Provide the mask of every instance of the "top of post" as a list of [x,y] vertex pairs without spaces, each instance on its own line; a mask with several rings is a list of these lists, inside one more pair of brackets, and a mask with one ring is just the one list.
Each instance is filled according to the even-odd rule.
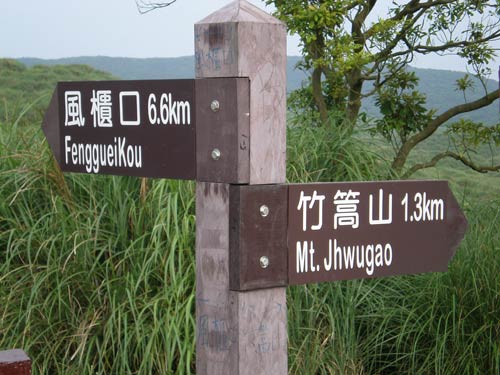
[[200,24],[233,23],[248,22],[253,23],[282,24],[281,21],[265,12],[252,4],[244,0],[236,0],[208,16],[196,24]]

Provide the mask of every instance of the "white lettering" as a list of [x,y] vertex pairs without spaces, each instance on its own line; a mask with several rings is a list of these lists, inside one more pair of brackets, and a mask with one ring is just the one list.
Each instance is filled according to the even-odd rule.
[[169,123],[172,124],[179,124],[178,118],[177,105],[177,101],[173,101],[172,98],[172,94],[169,93],[168,96],[168,100],[169,106],[168,104],[169,110]]
[[68,147],[68,144],[71,140],[71,136],[65,136],[65,161],[67,165],[68,163],[68,154],[70,153],[71,149],[72,148]]
[[309,251],[310,257],[310,267],[312,272],[315,272],[317,269],[319,272],[319,267],[316,267],[314,264],[314,256],[315,250],[313,246],[313,242],[311,240],[310,245]]
[[[118,156],[119,154],[118,162],[118,166],[121,167],[123,166],[126,167],[126,163],[125,146],[125,139],[119,138],[118,139]],[[123,165],[122,163],[123,160]]]
[[385,245],[384,252],[384,261],[386,265],[391,265],[392,261],[392,247],[389,243]]
[[72,156],[72,160],[73,164],[77,164],[78,160],[78,148],[76,144],[72,144],[71,148]]
[[177,101],[178,111],[178,116],[181,120],[182,125],[188,124],[188,126],[191,122],[190,114],[191,110],[190,107],[190,103],[186,101],[179,101],[178,103]]
[[370,225],[383,225],[392,223],[392,194],[389,194],[387,210],[384,210],[384,194],[383,189],[379,189],[379,196],[378,215],[378,219],[374,214],[374,197],[371,193],[369,196],[369,221]]
[[189,101],[177,101],[173,99],[173,95],[170,93],[162,93],[158,102],[156,94],[150,93],[148,100],[148,118],[151,125],[191,125],[191,107]]
[[87,173],[99,173],[102,167],[115,167],[138,168],[142,168],[142,146],[138,145],[128,145],[125,137],[115,137],[112,144],[96,144],[72,143],[72,136],[65,136],[64,141],[65,164],[69,165],[80,166],[84,167]]
[[[332,242],[330,238],[328,256],[324,260],[325,271],[351,270],[358,269],[364,269],[366,274],[370,276],[374,274],[376,268],[387,266],[391,265],[393,256],[392,251],[392,246],[388,243],[384,245],[380,244],[356,245],[340,246],[335,238]],[[305,266],[301,272],[308,272],[306,255],[307,249],[307,242],[304,242],[304,248],[301,248],[301,258]],[[300,247],[300,242],[297,242],[297,251]],[[300,268],[297,264],[297,270]]]
[[367,275],[373,275],[374,269],[374,246],[372,245],[368,245],[366,248],[366,271]]
[[296,272],[299,273],[308,272],[308,259],[307,255],[308,251],[308,246],[307,241],[304,241],[302,247],[300,242],[299,240],[296,244]]
[[353,269],[354,267],[355,247],[353,246],[348,246],[344,248],[344,260],[345,268],[348,269]]

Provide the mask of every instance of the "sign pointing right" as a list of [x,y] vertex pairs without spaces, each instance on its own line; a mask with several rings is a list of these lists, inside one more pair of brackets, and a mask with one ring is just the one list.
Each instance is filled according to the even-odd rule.
[[288,211],[288,267],[289,285],[315,282],[367,278],[438,271],[445,271],[467,229],[467,222],[446,181],[391,181],[383,182],[289,184]]

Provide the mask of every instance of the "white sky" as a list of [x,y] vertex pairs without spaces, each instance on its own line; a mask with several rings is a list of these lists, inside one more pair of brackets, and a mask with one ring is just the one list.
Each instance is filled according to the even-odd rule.
[[[193,39],[193,24],[227,4],[233,0],[179,0],[171,6],[141,16],[137,10],[134,0],[0,0],[0,57],[25,57],[54,58],[80,56],[90,56],[151,57],[174,57],[194,54]],[[412,65],[425,68],[456,70],[465,70],[465,65],[453,56],[443,58],[429,57],[417,59]],[[288,37],[288,55],[299,55],[298,38]],[[248,0],[252,3],[270,12],[274,9],[265,6],[263,0]],[[498,64],[493,64],[492,67],[495,80]]]

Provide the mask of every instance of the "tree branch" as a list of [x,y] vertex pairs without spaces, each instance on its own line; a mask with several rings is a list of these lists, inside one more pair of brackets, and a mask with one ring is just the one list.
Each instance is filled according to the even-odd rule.
[[437,155],[432,158],[429,162],[425,163],[416,164],[406,171],[402,177],[402,178],[407,179],[416,172],[423,169],[434,167],[440,161],[445,158],[451,158],[461,162],[461,163],[477,172],[481,173],[496,172],[500,171],[500,165],[483,166],[475,164],[473,161],[458,154],[454,153],[450,151],[446,151]]
[[424,54],[434,52],[441,52],[452,49],[457,48],[462,48],[487,42],[493,40],[500,38],[500,29],[483,38],[472,40],[462,40],[454,42],[450,42],[439,45],[431,46],[419,45],[415,45],[412,49],[416,52]]
[[402,146],[396,156],[392,165],[393,169],[400,173],[407,159],[409,154],[414,147],[434,134],[438,128],[450,119],[460,114],[470,112],[483,107],[487,106],[499,97],[500,90],[498,89],[473,102],[466,103],[450,108],[430,121],[428,125],[420,132],[409,138]]
[[171,0],[167,2],[147,2],[144,0],[136,0],[136,5],[138,10],[140,14],[145,14],[156,9],[160,8],[164,8],[169,6],[176,2],[178,0]]
[[418,143],[426,139],[430,136],[444,123],[450,119],[460,114],[470,112],[484,107],[489,105],[498,98],[500,93],[500,88],[490,93],[475,101],[462,104],[451,108],[439,115],[430,122],[422,132],[415,135],[408,141],[416,141]]
[[427,10],[434,7],[441,5],[453,4],[457,0],[443,0],[429,1],[421,4],[419,0],[412,0],[398,13],[391,17],[390,20],[397,21],[402,19],[407,16],[415,13],[420,10]]
[[[452,3],[457,0],[451,0],[431,1],[424,3],[419,3],[419,0],[412,0],[407,4],[406,4],[402,10],[394,15],[394,16],[387,19],[389,21],[400,21],[407,17],[413,18],[414,14],[421,10],[425,13],[425,11],[432,7],[440,5],[444,5]],[[375,33],[376,23],[371,28],[367,30],[365,34],[369,37]]]

